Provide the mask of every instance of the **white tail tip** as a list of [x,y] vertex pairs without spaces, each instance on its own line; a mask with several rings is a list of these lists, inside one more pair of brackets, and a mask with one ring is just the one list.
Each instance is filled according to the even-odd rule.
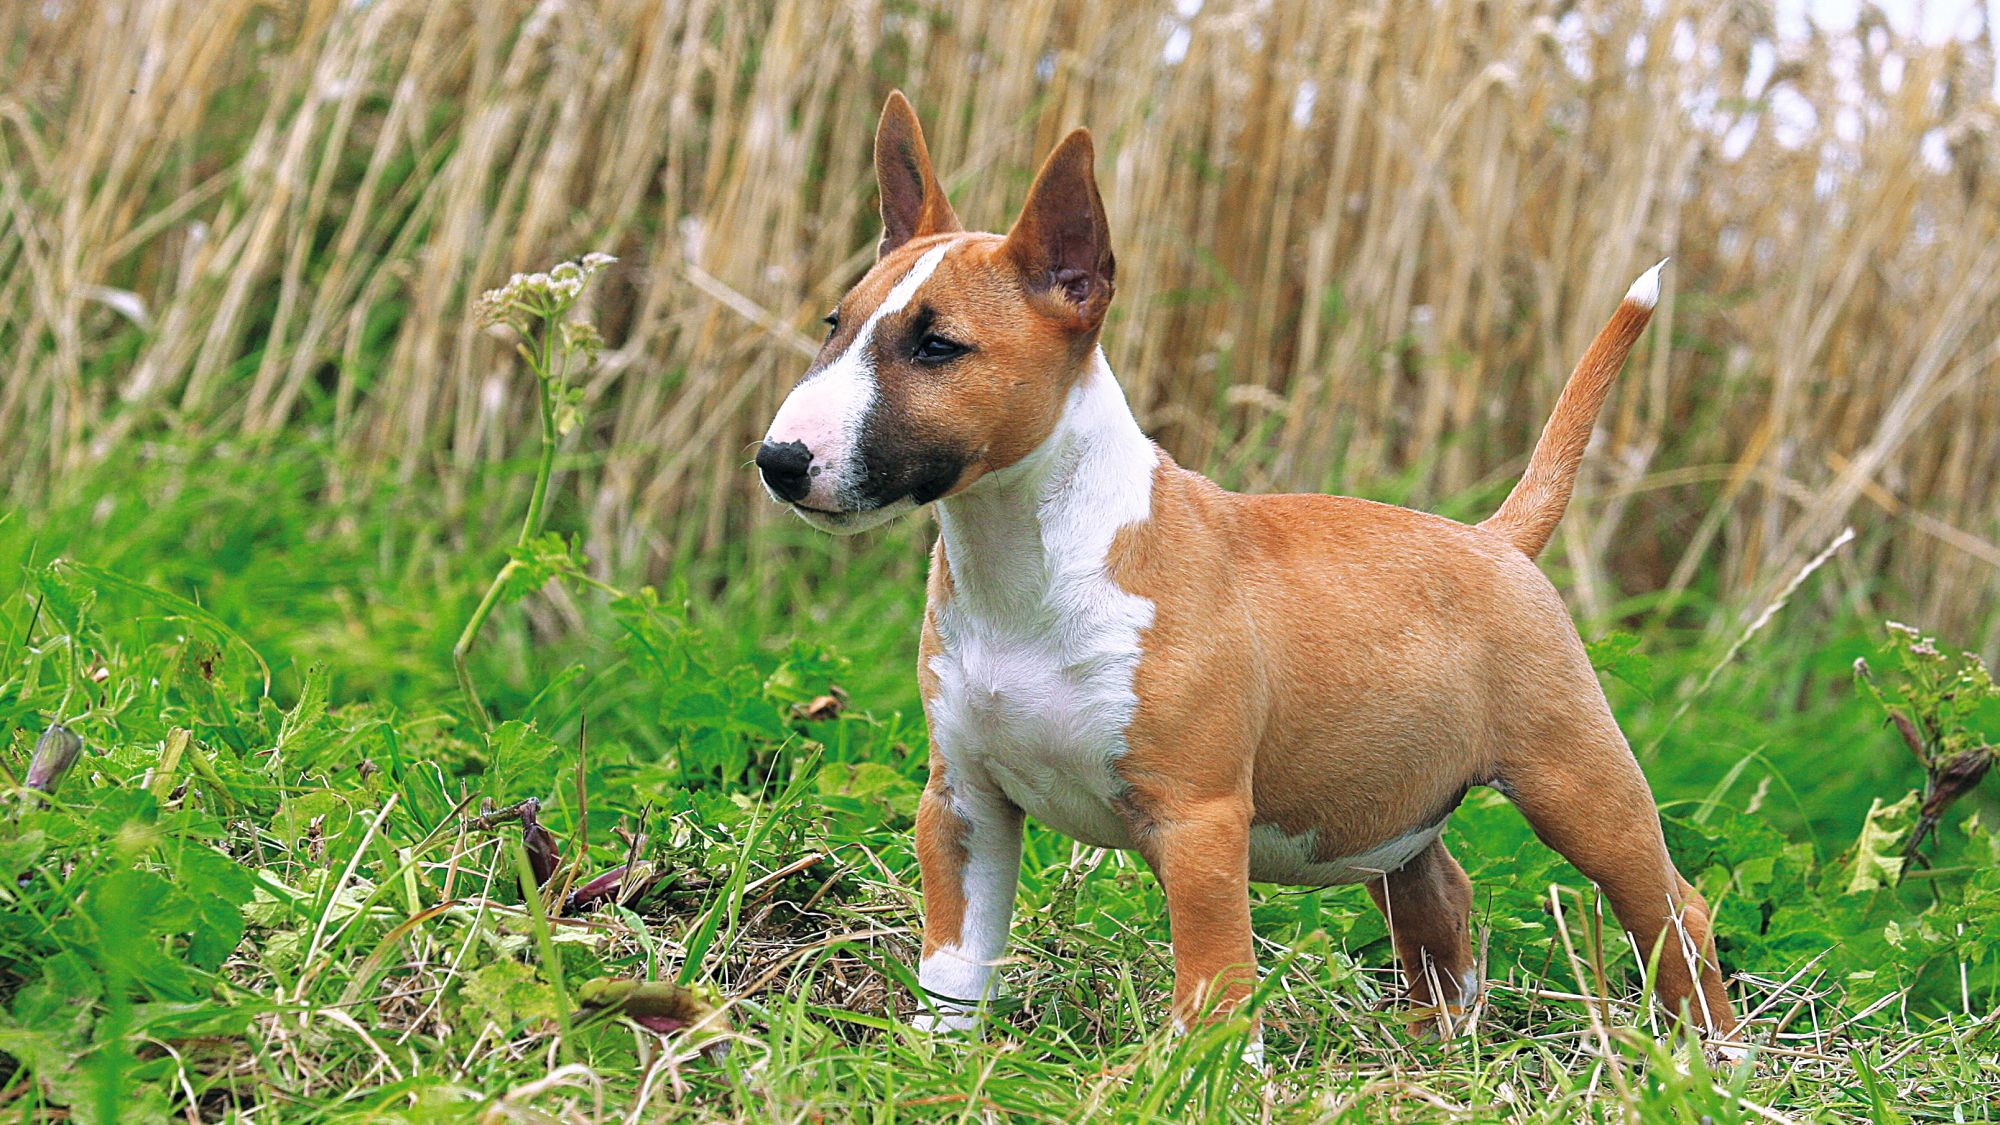
[[1626,293],[1624,300],[1648,309],[1654,308],[1658,302],[1660,291],[1660,271],[1671,259],[1662,259],[1660,262],[1636,279]]

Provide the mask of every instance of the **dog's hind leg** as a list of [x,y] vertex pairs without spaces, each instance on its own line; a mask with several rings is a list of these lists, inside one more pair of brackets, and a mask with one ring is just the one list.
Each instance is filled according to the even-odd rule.
[[1707,903],[1675,868],[1667,852],[1655,801],[1643,774],[1608,711],[1579,725],[1560,745],[1543,745],[1498,780],[1541,838],[1602,889],[1643,958],[1658,948],[1657,994],[1670,1015],[1685,1009],[1698,1029],[1711,1036],[1728,1036],[1736,1027],[1716,958]]
[[1472,892],[1471,881],[1440,839],[1435,840],[1403,867],[1367,883],[1370,894],[1387,919],[1413,1004],[1423,1008],[1438,1005],[1460,1010],[1470,1006],[1479,991],[1478,970],[1468,939]]

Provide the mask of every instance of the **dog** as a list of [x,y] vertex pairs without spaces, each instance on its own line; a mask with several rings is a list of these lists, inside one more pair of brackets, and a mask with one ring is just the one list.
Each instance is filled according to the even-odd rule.
[[1255,978],[1249,882],[1320,886],[1362,882],[1388,918],[1412,1003],[1444,1012],[1471,1004],[1482,986],[1468,934],[1473,889],[1441,837],[1447,819],[1472,785],[1506,794],[1546,842],[1601,888],[1638,949],[1657,956],[1657,997],[1709,1038],[1727,1039],[1737,1027],[1717,965],[1706,903],[1670,861],[1652,793],[1613,716],[1560,596],[1534,562],[1565,510],[1597,413],[1659,298],[1659,265],[1637,279],[1570,376],[1521,479],[1494,515],[1475,526],[1391,505],[1326,495],[1234,495],[1179,465],[1142,432],[1098,344],[1116,269],[1088,131],[1073,130],[1048,157],[1008,234],[965,233],[938,182],[912,105],[897,91],[882,110],[875,145],[883,231],[874,267],[840,299],[818,357],[780,407],[754,459],[768,492],[817,529],[851,535],[928,505],[938,516],[917,673],[932,740],[915,832],[926,912],[919,975],[926,1029],[972,1027],[1007,943],[1026,815],[1090,845],[1138,851],[1163,884],[1172,939],[1175,1025],[1228,1015],[1251,994]]

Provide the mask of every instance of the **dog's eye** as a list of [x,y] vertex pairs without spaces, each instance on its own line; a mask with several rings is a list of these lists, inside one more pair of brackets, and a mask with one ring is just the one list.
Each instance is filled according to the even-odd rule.
[[837,309],[824,316],[823,321],[829,328],[828,336],[829,340],[833,334],[838,331],[839,323],[839,314]]
[[963,355],[970,351],[969,347],[934,334],[927,334],[919,340],[914,352],[914,357],[918,362],[932,365],[946,363]]

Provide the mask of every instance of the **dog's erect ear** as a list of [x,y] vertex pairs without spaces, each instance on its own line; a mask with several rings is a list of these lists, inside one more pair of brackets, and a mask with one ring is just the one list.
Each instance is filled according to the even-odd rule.
[[1108,223],[1093,173],[1094,147],[1088,130],[1080,128],[1071,132],[1052,152],[1039,173],[1022,211],[1007,236],[1004,251],[1018,265],[1031,291],[1045,296],[1053,311],[1068,314],[1076,331],[1089,333],[1099,327],[1112,299],[1115,263],[1110,244]]
[[936,178],[916,114],[900,89],[889,94],[878,124],[875,153],[884,230],[878,250],[878,258],[887,255],[913,237],[959,231],[960,225]]

